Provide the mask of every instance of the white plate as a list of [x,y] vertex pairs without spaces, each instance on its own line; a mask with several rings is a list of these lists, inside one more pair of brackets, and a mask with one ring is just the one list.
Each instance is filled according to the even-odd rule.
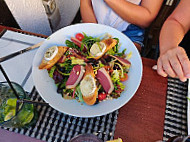
[[[104,25],[96,24],[92,24],[79,24],[68,26],[63,28],[51,35],[49,39],[45,41],[43,45],[39,48],[34,58],[33,63],[32,74],[34,83],[37,90],[43,99],[47,102],[55,109],[66,114],[79,117],[92,117],[104,115],[112,112],[118,109],[124,105],[132,98],[139,86],[141,81],[142,75],[142,61],[138,51],[135,46],[128,37],[123,34],[117,30],[113,28]],[[126,87],[122,93],[120,98],[111,100],[105,101],[93,106],[89,106],[85,104],[81,105],[82,104],[74,100],[67,100],[63,99],[61,95],[56,92],[57,87],[54,83],[53,79],[48,76],[47,70],[39,70],[38,67],[40,64],[44,54],[47,49],[48,48],[54,45],[65,45],[65,40],[70,38],[72,36],[76,36],[74,35],[79,32],[83,32],[90,36],[96,37],[104,34],[108,33],[115,37],[119,38],[121,45],[121,49],[127,48],[126,54],[132,51],[132,56],[130,60],[131,64],[132,64],[129,73],[129,79],[124,84]]]

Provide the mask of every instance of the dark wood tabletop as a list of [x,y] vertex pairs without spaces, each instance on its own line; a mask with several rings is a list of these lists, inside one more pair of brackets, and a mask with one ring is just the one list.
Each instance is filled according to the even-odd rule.
[[[167,83],[167,78],[160,77],[151,67],[156,64],[155,60],[144,58],[142,58],[143,64],[143,74],[141,83],[139,88],[136,93],[130,101],[125,105],[119,109],[119,113],[115,131],[114,138],[118,138],[118,137],[122,138],[124,142],[153,142],[157,140],[162,140],[163,136],[164,126],[164,121],[166,101]],[[19,134],[8,131],[0,128],[0,142],[13,142],[11,141],[18,142],[42,142],[39,140]],[[48,36],[28,32],[12,28],[6,27],[0,25],[0,32],[5,28],[15,31],[23,32],[25,33],[43,37],[47,37]]]
[[115,138],[120,137],[128,142],[153,142],[157,140],[162,140],[163,136],[164,124],[165,109],[166,103],[167,79],[159,76],[156,71],[152,70],[152,66],[156,64],[156,61],[144,58],[142,58],[143,64],[143,72],[142,81],[138,90],[134,96],[126,105],[119,109],[118,121],[117,122],[115,133]]

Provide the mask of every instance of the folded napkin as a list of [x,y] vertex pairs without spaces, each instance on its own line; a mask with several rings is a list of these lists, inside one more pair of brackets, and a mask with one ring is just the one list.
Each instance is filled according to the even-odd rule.
[[[21,85],[25,90],[26,91],[30,92],[34,86],[32,76],[31,77],[32,65],[33,59],[37,50],[38,49],[34,49],[30,51],[29,51],[17,56],[10,59],[1,63],[1,64],[8,76],[10,80],[15,82]],[[0,58],[15,52],[26,48],[40,42],[44,40],[44,38],[36,37],[37,36],[28,35],[21,33],[10,31],[8,30],[0,39]],[[5,81],[5,79],[3,75],[0,70],[0,81]]]

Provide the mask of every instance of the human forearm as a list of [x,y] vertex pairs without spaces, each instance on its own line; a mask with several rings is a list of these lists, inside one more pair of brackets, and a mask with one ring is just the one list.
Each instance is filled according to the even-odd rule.
[[169,76],[173,77],[177,77],[182,81],[186,81],[190,76],[190,63],[186,53],[184,49],[180,47],[179,48],[179,44],[182,40],[185,34],[185,31],[183,27],[180,23],[173,19],[168,19],[163,26],[160,36],[160,55],[157,63],[158,67],[157,71],[160,75],[165,77],[169,75]]
[[143,27],[148,27],[152,21],[153,21],[157,14],[160,8],[163,1],[164,0],[158,0],[154,1],[150,0],[143,0],[140,6],[129,2],[125,0],[104,0],[117,14],[125,20],[131,23],[139,26],[145,28]]
[[180,23],[175,20],[171,18],[167,20],[164,24],[161,31],[160,36],[159,43],[160,41],[160,54],[164,54],[167,50],[178,47],[179,44],[182,40],[185,34],[184,28],[183,27]]
[[173,12],[168,18],[165,22],[161,30],[160,37],[160,50],[161,54],[168,50],[172,48],[178,47],[179,44],[182,40],[184,36],[190,28],[190,19],[189,21],[190,13],[190,5],[189,0],[181,0],[179,4],[175,10]]
[[86,23],[97,23],[97,21],[92,8],[91,0],[80,0],[80,11],[82,19],[83,22]]
[[172,77],[177,77],[182,81],[186,81],[188,77],[189,79],[190,77],[190,61],[188,58],[187,54],[183,48],[179,47],[179,44],[182,40],[187,31],[190,29],[190,23],[189,19],[190,15],[190,5],[189,0],[181,0],[179,4],[172,14],[169,17],[164,24],[161,31],[160,38],[160,55],[157,63],[158,67],[157,71],[160,75],[165,77],[168,75]]

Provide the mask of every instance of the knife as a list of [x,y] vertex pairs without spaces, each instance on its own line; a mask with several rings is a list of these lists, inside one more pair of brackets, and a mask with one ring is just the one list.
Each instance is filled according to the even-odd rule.
[[33,49],[37,48],[42,45],[44,41],[43,41],[41,42],[40,42],[34,45],[24,49],[11,54],[0,58],[0,63],[7,60],[12,58],[16,56],[24,53]]

